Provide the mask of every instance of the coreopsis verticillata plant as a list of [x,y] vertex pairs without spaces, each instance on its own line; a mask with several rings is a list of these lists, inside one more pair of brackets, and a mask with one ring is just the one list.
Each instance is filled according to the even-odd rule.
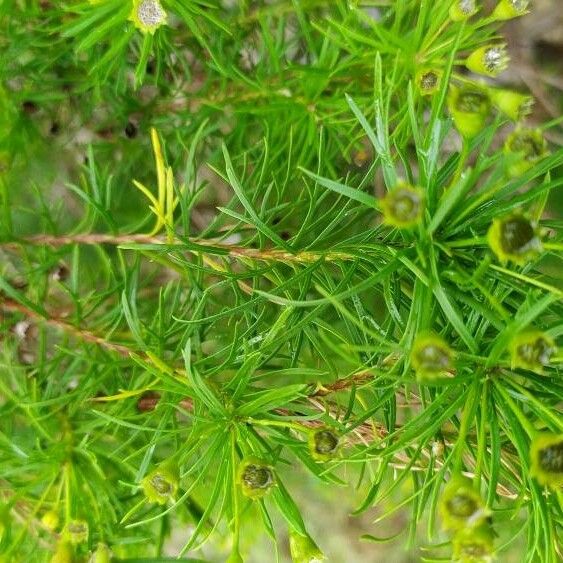
[[[412,560],[559,562],[561,522],[561,355],[563,304],[560,277],[561,225],[553,201],[562,182],[563,159],[557,118],[543,124],[524,85],[498,81],[511,53],[501,23],[528,12],[525,1],[355,1],[85,0],[78,2],[8,2],[0,6],[0,524],[0,560],[4,563],[186,561],[242,563],[285,561],[380,561],[379,541],[392,541]],[[339,523],[373,509],[378,516],[341,529]],[[344,553],[332,537],[346,532]],[[356,547],[355,527],[368,545]]]

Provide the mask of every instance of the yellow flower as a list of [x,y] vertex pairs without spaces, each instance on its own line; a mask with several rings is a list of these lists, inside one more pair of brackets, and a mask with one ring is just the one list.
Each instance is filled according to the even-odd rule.
[[424,212],[424,193],[420,188],[412,186],[403,182],[398,184],[395,188],[386,194],[381,203],[385,223],[400,228],[409,228],[415,226],[420,223]]
[[255,457],[249,457],[242,461],[239,467],[238,474],[238,481],[241,486],[244,495],[252,499],[260,498],[267,494],[275,484],[275,476],[272,467],[264,461]]
[[487,234],[488,243],[491,249],[500,261],[504,263],[510,261],[516,264],[521,265],[525,264],[537,256],[543,250],[541,241],[536,224],[520,213],[516,213],[500,218],[495,218]]
[[509,58],[507,53],[505,44],[498,44],[494,45],[488,45],[478,48],[470,54],[466,60],[466,67],[473,72],[484,75],[494,77],[498,75],[508,67]]
[[416,373],[418,381],[422,383],[431,383],[449,375],[449,371],[452,367],[453,353],[446,342],[439,336],[432,334],[423,334],[416,337],[411,353],[411,363]]
[[158,0],[133,0],[133,7],[129,19],[134,23],[135,27],[145,34],[147,33],[154,34],[159,27],[167,24],[167,15],[162,6]]
[[559,487],[563,486],[563,434],[541,433],[536,436],[532,442],[530,450],[531,465],[530,474],[542,485],[551,487],[555,489]]
[[541,373],[543,372],[543,367],[549,364],[551,356],[556,353],[557,349],[553,340],[547,335],[540,331],[525,331],[515,336],[512,340],[510,346],[512,361],[512,368],[519,367]]

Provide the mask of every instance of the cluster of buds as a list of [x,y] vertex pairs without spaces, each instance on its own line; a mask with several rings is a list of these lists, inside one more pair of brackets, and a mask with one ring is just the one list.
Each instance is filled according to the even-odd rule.
[[424,191],[420,188],[412,186],[404,182],[400,182],[396,187],[387,193],[385,197],[381,200],[381,205],[385,223],[392,226],[400,228],[411,228],[417,225],[421,222],[424,213],[425,205]]
[[542,244],[537,224],[533,221],[524,215],[519,213],[515,213],[499,218],[495,218],[487,234],[488,243],[491,249],[498,258],[503,263],[511,261],[518,265],[522,265],[537,257],[542,250]]
[[164,505],[170,500],[174,500],[176,494],[178,489],[179,478],[178,473],[178,468],[172,464],[166,464],[157,468],[147,475],[141,482],[141,486],[145,495],[149,501],[157,504]]
[[510,346],[512,365],[513,369],[517,367],[534,371],[541,374],[545,366],[549,365],[551,357],[558,351],[552,338],[540,331],[525,331],[515,336],[512,340]]
[[420,383],[432,383],[449,376],[453,366],[453,352],[445,341],[440,337],[434,334],[422,334],[417,336],[413,345],[410,356],[411,363],[416,373],[417,379]]
[[545,432],[537,435],[532,442],[530,450],[531,468],[530,473],[541,485],[551,487],[555,490],[563,486],[563,434],[554,434]]
[[243,494],[249,498],[254,499],[259,499],[266,495],[276,483],[275,475],[272,466],[263,460],[252,456],[243,460],[239,467],[237,479],[241,487]]
[[337,455],[339,447],[339,436],[329,428],[321,428],[310,432],[308,443],[311,456],[317,461],[325,462],[331,460]]
[[148,33],[152,35],[158,28],[167,23],[167,15],[159,0],[133,0],[133,5],[129,20],[132,21],[135,27],[144,34]]
[[290,552],[293,563],[317,563],[325,560],[325,556],[313,540],[309,535],[303,535],[291,529],[289,535]]

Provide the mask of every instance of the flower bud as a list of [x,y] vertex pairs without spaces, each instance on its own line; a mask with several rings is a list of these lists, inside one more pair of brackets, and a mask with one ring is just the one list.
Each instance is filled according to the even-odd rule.
[[410,228],[420,223],[424,212],[424,193],[420,188],[411,186],[403,182],[400,183],[381,200],[381,205],[384,216],[384,221],[389,225],[401,228]]
[[315,563],[323,561],[327,558],[309,535],[305,536],[291,529],[289,533],[290,552],[293,563]]
[[450,8],[449,13],[450,19],[455,22],[462,21],[468,18],[477,13],[478,9],[477,5],[475,0],[455,0],[455,1]]
[[148,33],[153,34],[161,26],[167,24],[167,15],[162,6],[159,0],[133,0],[133,7],[130,15],[129,20],[133,22],[136,28],[144,34]]
[[111,552],[108,546],[103,543],[99,543],[95,551],[90,558],[89,563],[110,563],[111,559]]
[[429,68],[418,70],[415,79],[415,83],[417,88],[421,95],[425,96],[432,95],[440,89],[442,74],[440,70]]
[[453,541],[453,560],[462,563],[489,563],[493,561],[494,545],[494,537],[491,528],[487,525],[482,525],[478,527],[459,530],[455,535]]
[[476,527],[482,524],[488,516],[488,512],[478,492],[474,489],[471,481],[464,477],[455,477],[447,485],[442,496],[440,504],[440,511],[442,516],[444,528],[458,530]]
[[509,176],[514,178],[522,175],[548,154],[547,144],[540,130],[536,130],[521,128],[517,128],[512,134],[507,137],[504,146],[504,151],[508,158],[507,167],[507,171]]
[[260,498],[267,494],[275,484],[275,476],[273,471],[273,467],[268,464],[264,461],[254,457],[249,457],[241,462],[238,473],[238,481],[241,486],[244,495],[252,499]]
[[178,487],[178,470],[176,466],[164,464],[154,470],[145,477],[141,482],[141,486],[145,495],[149,501],[157,504],[164,505],[170,500],[174,500]]
[[489,95],[494,106],[505,115],[514,121],[519,121],[531,113],[533,107],[534,101],[533,97],[509,90],[501,89],[489,89]]
[[309,435],[309,449],[312,457],[318,461],[328,461],[334,458],[338,452],[339,444],[339,438],[337,434],[328,428],[323,428],[312,431]]
[[41,521],[44,526],[50,530],[54,531],[58,528],[59,524],[59,516],[57,511],[53,510],[49,510],[42,516]]
[[507,53],[505,44],[499,44],[493,45],[492,44],[478,48],[470,54],[466,60],[466,67],[473,72],[488,76],[495,77],[502,72],[508,67],[509,58]]
[[511,261],[519,265],[525,264],[536,257],[542,250],[542,245],[536,223],[519,213],[514,213],[501,218],[495,218],[487,234],[488,243],[491,249],[501,262]]
[[467,85],[460,88],[452,85],[450,91],[448,98],[448,107],[453,119],[455,126],[461,135],[465,138],[471,138],[475,136],[484,128],[487,119],[490,113],[491,102],[487,91],[475,85]]
[[530,450],[531,465],[530,474],[542,485],[551,487],[555,490],[563,485],[563,434],[554,434],[545,432],[539,434],[533,439]]
[[453,357],[453,353],[446,342],[439,336],[432,334],[423,334],[416,337],[411,353],[410,359],[417,376],[417,380],[422,383],[430,383],[444,377],[448,376],[449,372],[452,368]]
[[50,563],[73,563],[74,556],[73,555],[73,550],[71,544],[67,540],[63,539],[57,543],[56,550],[51,559],[50,558]]
[[66,526],[64,530],[64,535],[72,545],[77,545],[88,541],[89,531],[89,527],[86,521],[77,519],[69,522]]
[[494,10],[491,16],[492,20],[509,20],[526,14],[528,11],[529,0],[500,0]]
[[552,339],[544,333],[540,331],[526,331],[515,336],[512,341],[510,346],[512,361],[512,368],[518,367],[541,373],[543,372],[543,368],[549,364],[551,356],[558,351]]

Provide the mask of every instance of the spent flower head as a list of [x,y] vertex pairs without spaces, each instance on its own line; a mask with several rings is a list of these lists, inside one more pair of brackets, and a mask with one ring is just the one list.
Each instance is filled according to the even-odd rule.
[[453,367],[453,352],[445,341],[440,336],[429,333],[418,335],[415,340],[411,352],[410,357],[411,363],[416,373],[417,379],[422,383],[432,383],[450,375],[450,371]]
[[485,522],[489,514],[480,495],[475,489],[472,482],[466,477],[459,476],[451,479],[445,488],[440,501],[440,511],[442,518],[444,528],[458,530],[478,527]]
[[536,223],[525,215],[519,212],[515,212],[506,216],[494,219],[488,231],[487,237],[488,243],[491,249],[500,261],[504,263],[510,261],[521,266],[534,259],[542,252],[543,248],[540,236],[540,232]]
[[453,539],[453,560],[460,563],[491,563],[494,559],[494,535],[489,525],[485,523],[477,527],[465,528],[457,531]]
[[139,30],[143,33],[147,33],[154,34],[158,28],[167,23],[167,15],[159,0],[133,0],[133,6],[129,18]]
[[479,48],[472,52],[467,58],[465,63],[467,68],[473,72],[488,76],[495,77],[508,68],[509,59],[505,44],[490,44]]
[[551,357],[558,351],[552,338],[543,332],[535,330],[518,333],[512,340],[510,346],[512,365],[513,369],[517,367],[534,371],[538,373],[542,373],[545,366],[549,365]]
[[507,172],[510,177],[517,177],[523,174],[543,158],[549,154],[546,141],[541,131],[542,130],[519,127],[508,136],[504,145],[504,151],[507,157]]
[[332,430],[328,428],[321,428],[310,431],[308,443],[311,456],[317,461],[328,461],[332,459],[337,455],[339,447],[339,436]]
[[479,8],[478,8],[476,0],[455,0],[451,6],[449,12],[450,18],[455,22],[463,21],[476,14]]
[[178,468],[174,465],[165,463],[151,472],[142,479],[141,486],[145,495],[149,501],[158,504],[164,505],[170,500],[174,500],[178,487],[179,482],[178,473]]
[[536,435],[532,441],[530,449],[530,473],[541,485],[550,487],[556,490],[563,485],[563,434],[556,434],[545,432]]
[[530,2],[530,0],[500,0],[496,6],[491,16],[492,19],[501,21],[515,18],[523,15],[527,13]]
[[493,105],[501,112],[512,120],[517,121],[521,120],[532,112],[534,101],[532,96],[510,90],[490,88],[489,93]]
[[442,73],[440,70],[433,68],[423,68],[418,71],[415,78],[415,83],[418,90],[421,95],[426,96],[432,95],[439,91],[441,84]]
[[424,213],[425,205],[425,199],[423,189],[413,186],[401,181],[397,186],[387,193],[385,197],[381,200],[381,206],[384,216],[384,221],[386,224],[400,228],[411,228],[417,225],[421,222]]
[[448,108],[454,122],[456,128],[464,138],[471,138],[478,134],[485,126],[487,120],[490,114],[491,105],[491,101],[487,90],[476,85],[471,84],[458,87],[451,84],[448,96]]
[[237,479],[244,495],[252,499],[257,499],[262,497],[268,493],[276,483],[275,475],[272,466],[263,460],[252,456],[241,461],[238,471]]

